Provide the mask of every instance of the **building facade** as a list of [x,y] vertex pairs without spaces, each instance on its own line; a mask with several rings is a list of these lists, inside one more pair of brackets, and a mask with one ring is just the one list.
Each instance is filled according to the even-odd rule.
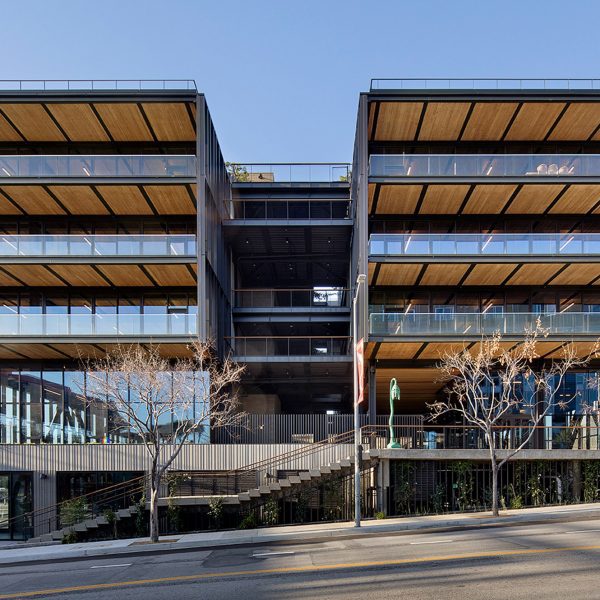
[[[506,347],[517,345],[527,327],[539,319],[549,332],[540,345],[539,365],[559,355],[561,345],[573,340],[584,354],[600,336],[600,157],[600,95],[594,82],[445,81],[373,80],[370,92],[360,94],[353,164],[229,164],[224,162],[205,99],[192,82],[67,82],[61,86],[25,84],[0,96],[0,538],[42,534],[44,518],[18,520],[68,498],[144,474],[149,463],[131,428],[106,409],[90,407],[85,398],[86,378],[80,359],[101,356],[117,343],[158,344],[166,357],[184,356],[191,338],[212,339],[220,355],[230,353],[247,367],[240,389],[241,408],[248,414],[246,426],[237,431],[208,431],[188,445],[173,467],[178,471],[223,473],[272,459],[271,472],[306,472],[322,464],[338,464],[350,451],[345,434],[353,428],[353,360],[352,299],[356,298],[357,339],[365,339],[365,397],[360,416],[369,469],[364,504],[391,514],[409,512],[437,497],[443,510],[476,506],[456,495],[454,461],[467,461],[484,505],[486,451],[481,439],[461,422],[426,424],[427,405],[444,393],[435,368],[441,354],[452,347],[476,348],[482,336],[499,330]],[[596,417],[600,363],[591,362],[584,372],[569,373],[560,392],[577,400],[549,414],[533,444],[519,455],[523,471],[511,464],[505,485],[538,469],[552,502],[583,497],[582,462],[598,460]],[[402,393],[395,424],[402,448],[387,450],[390,378],[396,377]],[[300,458],[277,459],[301,448]],[[509,427],[527,427],[517,415]],[[365,286],[355,285],[360,274],[368,276]]]

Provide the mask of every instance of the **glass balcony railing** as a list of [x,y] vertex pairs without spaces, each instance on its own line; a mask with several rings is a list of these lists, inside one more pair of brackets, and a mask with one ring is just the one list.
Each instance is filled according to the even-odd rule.
[[153,79],[122,80],[108,79],[99,80],[0,80],[0,90],[11,91],[86,91],[107,90],[112,91],[175,90],[184,90],[197,91],[195,80]]
[[563,233],[559,234],[543,233],[491,233],[487,234],[371,234],[369,242],[369,254],[373,256],[510,256],[529,255],[552,256],[583,256],[600,254],[600,233]]
[[324,337],[237,337],[227,338],[233,352],[234,356],[248,358],[289,357],[305,357],[326,358],[334,356],[349,356],[351,345],[351,338],[326,336]]
[[192,155],[32,155],[0,155],[0,178],[82,178],[188,178],[196,176],[196,158]]
[[459,155],[449,154],[403,154],[401,155],[374,155],[370,157],[369,173],[370,177],[394,178],[443,177],[471,178],[492,177],[518,178],[523,177],[550,177],[554,178],[569,177],[600,177],[600,154],[463,154]]
[[163,314],[145,314],[141,315],[125,314],[91,314],[0,314],[0,337],[24,336],[55,337],[71,336],[78,337],[160,336],[182,336],[195,335],[197,331],[197,315],[193,313]]
[[122,257],[163,256],[167,257],[182,256],[192,257],[196,255],[196,236],[187,234],[154,235],[61,235],[0,235],[0,257],[23,257],[46,256],[60,257],[64,256],[81,257]]
[[274,163],[268,164],[246,163],[231,163],[228,167],[230,177],[233,182],[244,183],[260,183],[303,182],[323,183],[334,182],[349,182],[351,165],[347,163]]
[[370,91],[386,90],[501,90],[600,90],[600,79],[575,79],[533,78],[527,79],[519,78],[515,79],[507,78],[372,78]]
[[408,336],[423,335],[436,336],[490,335],[498,332],[504,335],[523,335],[526,331],[535,329],[538,323],[549,335],[600,335],[600,313],[563,312],[559,313],[433,313],[398,312],[400,313],[371,313],[369,317],[370,334],[378,336]]

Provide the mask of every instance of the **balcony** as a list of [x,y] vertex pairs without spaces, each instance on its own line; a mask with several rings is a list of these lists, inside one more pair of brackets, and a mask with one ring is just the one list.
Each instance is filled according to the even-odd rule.
[[369,165],[369,174],[371,178],[412,180],[427,179],[483,179],[496,180],[516,179],[531,183],[537,179],[555,181],[600,177],[600,155],[595,154],[410,154],[390,155],[371,155]]
[[154,79],[121,80],[109,79],[99,80],[0,80],[0,91],[19,91],[24,92],[33,91],[140,91],[175,90],[179,91],[186,90],[195,92],[197,88],[194,80]]
[[523,233],[453,234],[416,234],[371,234],[369,242],[369,255],[375,257],[428,257],[432,258],[447,257],[514,257],[524,257],[528,256],[541,257],[577,257],[588,258],[595,255],[600,255],[600,233],[562,233],[558,234],[544,233]]
[[347,163],[274,163],[268,164],[246,163],[231,163],[228,168],[231,181],[235,183],[269,184],[288,183],[349,183],[351,165]]
[[318,311],[337,311],[341,308],[348,308],[348,298],[349,290],[345,288],[330,288],[318,289],[313,288],[309,289],[234,289],[234,309],[239,310],[257,310],[266,309],[270,312],[274,310],[285,312],[292,311],[304,311],[308,309]]
[[72,343],[80,339],[92,339],[102,341],[108,341],[112,339],[119,341],[161,338],[180,338],[187,340],[197,333],[197,313],[155,314],[16,314],[0,314],[0,340],[13,342],[46,343],[50,340]]
[[190,259],[196,256],[196,236],[190,234],[140,235],[0,235],[0,262],[30,262],[30,260],[47,258],[60,259],[78,258],[78,262],[86,258],[98,262],[138,259],[173,262],[191,262]]
[[234,357],[243,362],[261,362],[265,361],[284,362],[325,361],[351,361],[351,337],[326,336],[324,337],[232,337],[227,339],[232,349]]
[[84,179],[88,178],[149,179],[161,178],[174,179],[196,177],[196,158],[192,155],[5,155],[0,157],[0,179],[6,180],[19,178],[30,179],[50,179],[71,178]]
[[600,90],[600,79],[567,79],[539,78],[527,79],[519,78],[515,79],[505,78],[372,78],[370,87],[370,91],[387,90],[472,90],[476,91],[483,90],[558,90],[569,91]]
[[306,198],[289,200],[279,199],[234,199],[233,204],[232,220],[247,222],[251,224],[270,221],[280,221],[293,224],[309,221],[313,224],[320,222],[330,223],[351,224],[350,209],[350,199],[326,199]]
[[600,313],[565,312],[555,313],[499,313],[493,312],[471,313],[438,313],[398,312],[396,313],[371,313],[369,317],[369,331],[371,336],[378,337],[422,339],[427,338],[444,339],[449,338],[468,339],[499,333],[504,337],[517,338],[524,335],[526,331],[535,329],[538,323],[547,336],[545,339],[558,338],[562,340],[575,338],[582,339],[597,339],[600,335]]

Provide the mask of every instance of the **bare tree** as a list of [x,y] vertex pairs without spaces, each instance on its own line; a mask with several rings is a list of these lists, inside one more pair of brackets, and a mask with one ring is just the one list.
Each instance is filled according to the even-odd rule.
[[162,356],[157,346],[143,347],[139,345],[118,346],[104,357],[86,362],[86,396],[89,403],[106,403],[117,419],[128,426],[145,446],[151,459],[150,485],[150,536],[153,543],[159,539],[158,514],[158,497],[162,478],[185,444],[200,436],[205,429],[232,426],[244,416],[238,409],[236,388],[244,368],[227,357],[224,361],[217,361],[211,343],[198,341],[190,344],[191,356],[170,361]]
[[[557,393],[568,371],[585,366],[598,349],[597,342],[589,354],[582,358],[578,356],[577,349],[571,342],[563,345],[558,358],[534,365],[539,356],[537,349],[539,339],[546,334],[538,322],[534,329],[526,331],[522,342],[508,350],[499,333],[482,339],[474,351],[464,349],[445,353],[438,366],[441,372],[441,380],[445,382],[447,399],[428,405],[433,419],[447,413],[458,414],[464,422],[482,431],[489,451],[492,475],[492,514],[498,517],[498,474],[503,465],[529,444],[539,424],[555,405],[564,407],[574,400],[575,396],[557,399]],[[522,436],[507,443],[506,434],[510,435],[510,429],[502,429],[514,414],[520,415],[526,425]],[[505,450],[503,458],[499,459],[498,452],[501,448]]]

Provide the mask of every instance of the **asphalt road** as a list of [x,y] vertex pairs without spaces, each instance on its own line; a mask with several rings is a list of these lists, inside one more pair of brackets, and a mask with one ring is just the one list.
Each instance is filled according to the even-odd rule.
[[312,598],[355,600],[403,598],[412,600],[429,599],[535,599],[588,600],[600,597],[600,521],[581,521],[570,523],[522,526],[456,532],[403,535],[376,535],[344,540],[305,544],[256,546],[225,550],[161,554],[149,556],[120,556],[31,565],[0,566],[0,598],[40,598],[149,600],[169,598],[180,600],[222,599],[233,600]]

